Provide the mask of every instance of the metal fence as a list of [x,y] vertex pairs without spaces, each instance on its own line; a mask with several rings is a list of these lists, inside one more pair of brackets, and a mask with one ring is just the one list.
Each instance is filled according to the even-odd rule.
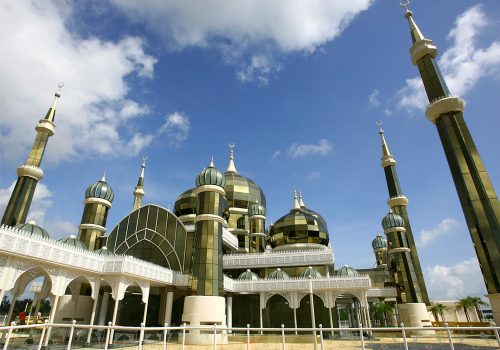
[[[1,339],[2,344],[0,348],[6,349],[105,349],[114,348],[148,350],[208,350],[212,349],[229,350],[289,350],[370,349],[432,349],[455,350],[464,349],[471,350],[500,349],[499,327],[493,324],[489,327],[438,327],[428,328],[406,327],[402,324],[398,327],[370,328],[323,328],[320,324],[318,328],[271,328],[236,327],[204,326],[196,327],[185,325],[174,327],[135,327],[113,326],[81,325],[74,322],[70,324],[54,324],[14,325],[0,327]],[[201,334],[205,337],[205,345],[194,345],[191,337]]]

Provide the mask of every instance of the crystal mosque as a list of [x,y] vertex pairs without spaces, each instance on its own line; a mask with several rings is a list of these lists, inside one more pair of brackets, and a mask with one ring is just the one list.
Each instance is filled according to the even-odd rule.
[[[46,116],[36,124],[36,137],[26,163],[17,169],[18,179],[2,219],[0,230],[0,301],[8,291],[16,299],[31,285],[37,299],[35,314],[44,298],[51,299],[50,323],[109,324],[126,326],[176,324],[246,327],[247,323],[255,327],[314,327],[320,324],[330,327],[370,327],[375,323],[370,311],[370,304],[383,301],[395,307],[388,323],[419,327],[431,327],[431,317],[427,311],[429,300],[407,209],[408,200],[402,192],[396,170],[396,163],[380,124],[381,150],[381,166],[387,182],[389,212],[380,220],[384,235],[377,235],[372,242],[359,242],[372,245],[375,267],[356,270],[348,266],[336,266],[328,226],[321,214],[306,205],[307,197],[298,192],[290,196],[290,210],[272,224],[266,221],[267,197],[258,184],[238,172],[234,146],[230,145],[227,168],[216,167],[213,160],[197,174],[193,174],[193,186],[179,195],[172,210],[153,204],[141,204],[148,188],[145,179],[146,159],[142,164],[133,194],[134,200],[132,211],[117,223],[107,223],[107,216],[115,197],[111,186],[104,177],[86,188],[81,222],[75,235],[55,241],[46,230],[27,219],[36,184],[43,178],[41,162],[49,138],[55,134],[56,105],[61,93],[59,88]],[[497,310],[500,268],[496,268],[500,249],[493,239],[499,237],[500,207],[463,118],[463,99],[451,95],[435,61],[437,51],[431,40],[424,37],[407,8],[406,15],[412,36],[411,59],[420,71],[430,102],[426,117],[438,128],[481,265],[494,314]],[[210,335],[199,332],[189,332],[187,341],[193,344],[210,342]],[[8,314],[13,312],[14,301]]]

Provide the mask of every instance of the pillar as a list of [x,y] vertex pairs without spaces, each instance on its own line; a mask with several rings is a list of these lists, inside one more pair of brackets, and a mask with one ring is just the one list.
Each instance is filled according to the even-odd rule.
[[[232,306],[233,300],[231,295],[228,295],[226,298],[226,318],[227,326],[228,328],[232,328],[232,310],[233,304]],[[229,333],[232,333],[232,330],[229,330]]]
[[167,291],[166,301],[165,310],[164,323],[168,324],[170,327],[171,325],[172,310],[173,302],[174,292],[172,291]]
[[105,325],[106,319],[107,310],[110,292],[104,292],[102,297],[100,310],[99,315],[98,325]]
[[[55,295],[54,300],[54,302],[50,312],[49,319],[49,324],[52,324],[54,320],[55,315],[57,308],[59,299],[59,295]],[[49,328],[47,330],[44,342],[45,348],[47,348],[50,339],[51,331],[52,327],[49,326]]]

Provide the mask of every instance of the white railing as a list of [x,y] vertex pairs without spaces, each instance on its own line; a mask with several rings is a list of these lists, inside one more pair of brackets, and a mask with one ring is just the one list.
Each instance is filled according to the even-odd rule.
[[[99,347],[107,350],[112,345],[133,347],[139,350],[150,349],[165,349],[174,344],[179,348],[185,350],[191,334],[204,334],[207,342],[204,348],[216,350],[219,344],[227,344],[248,350],[263,348],[275,348],[277,342],[285,350],[288,343],[295,343],[300,338],[303,345],[312,344],[314,349],[337,348],[347,349],[388,348],[421,349],[442,349],[447,346],[450,350],[454,350],[455,343],[462,348],[479,349],[498,349],[500,345],[499,329],[493,322],[490,326],[476,327],[450,327],[446,324],[442,327],[407,327],[403,324],[398,327],[370,328],[366,327],[348,328],[332,328],[320,326],[313,328],[288,328],[283,325],[277,328],[237,327],[207,326],[189,326],[185,324],[177,327],[145,327],[143,323],[138,327],[112,326],[111,322],[106,326],[76,324],[74,320],[71,324],[52,324],[24,325],[18,326],[13,323],[9,326],[0,327],[0,331],[4,336],[4,349],[8,349],[9,343],[13,347],[22,348],[30,340],[31,347],[40,349],[47,344],[67,349],[80,348],[84,343],[87,348]],[[468,337],[460,332],[466,332],[473,335]]]
[[223,228],[223,234],[222,236],[223,240],[223,244],[227,247],[234,251],[238,250],[238,238],[230,232],[224,227]]
[[318,265],[328,265],[333,264],[334,260],[333,254],[330,249],[315,249],[313,250],[268,252],[247,254],[227,254],[223,256],[223,263],[224,269],[235,269],[244,268],[251,266],[256,268],[267,267],[299,266]]

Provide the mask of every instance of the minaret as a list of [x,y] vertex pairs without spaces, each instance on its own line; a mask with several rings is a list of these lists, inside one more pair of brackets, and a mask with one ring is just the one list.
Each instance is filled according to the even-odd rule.
[[250,253],[259,253],[264,251],[265,247],[265,239],[266,235],[265,231],[266,209],[263,205],[257,203],[251,205],[248,210],[249,219],[250,237]]
[[408,10],[407,3],[405,16],[409,23],[413,45],[410,50],[412,63],[418,67],[430,103],[427,108],[426,117],[436,125],[455,185],[478,259],[491,303],[495,320],[500,323],[500,203],[463,117],[464,105],[464,100],[456,96],[452,96],[435,60],[437,49],[430,40],[425,38],[414,21],[412,12]]
[[[227,226],[227,223],[223,217],[223,213],[227,205],[225,194],[226,179],[222,173],[214,167],[213,158],[209,166],[201,171],[196,178],[196,192],[198,203],[195,221],[195,236],[194,257],[191,286],[194,295],[185,297],[182,321],[194,326],[198,325],[211,324],[225,325],[225,306],[222,263],[223,250],[222,245],[223,226]],[[207,337],[198,331],[190,331],[187,340],[189,344],[198,344],[213,343]]]
[[393,212],[403,217],[405,223],[406,237],[408,242],[408,246],[411,250],[411,256],[422,296],[424,302],[428,305],[430,304],[425,282],[418,255],[417,249],[413,235],[407,211],[407,207],[408,201],[407,197],[402,194],[396,168],[397,163],[394,157],[390,152],[386,141],[382,127],[382,122],[377,122],[379,129],[379,133],[381,137],[382,151],[381,165],[384,170],[389,196],[387,203]]
[[304,205],[303,197],[301,192],[299,192],[299,205],[303,210],[305,207],[305,203]]
[[144,182],[145,164],[147,157],[143,157],[143,160],[141,168],[141,172],[136,186],[133,192],[134,196],[133,210],[139,209],[141,207],[142,203],[142,198],[145,194],[143,186],[144,186]]
[[107,183],[104,174],[103,177],[97,182],[88,186],[85,193],[84,206],[84,211],[82,216],[81,223],[78,227],[79,231],[78,236],[78,240],[82,241],[90,251],[100,249],[103,245],[102,238],[106,230],[105,228],[109,209],[111,208],[114,197],[114,193],[112,189]]
[[372,243],[372,247],[375,255],[376,262],[376,266],[379,267],[386,267],[387,265],[387,240],[379,234],[377,234],[377,236],[373,239]]
[[25,223],[31,204],[37,183],[43,176],[43,172],[40,166],[47,143],[49,137],[54,135],[55,131],[55,125],[54,121],[56,109],[56,105],[61,95],[61,89],[64,84],[60,83],[56,92],[54,100],[47,113],[44,119],[41,119],[35,128],[37,134],[26,163],[17,168],[18,179],[9,201],[2,219],[1,224],[13,226],[20,224]]

